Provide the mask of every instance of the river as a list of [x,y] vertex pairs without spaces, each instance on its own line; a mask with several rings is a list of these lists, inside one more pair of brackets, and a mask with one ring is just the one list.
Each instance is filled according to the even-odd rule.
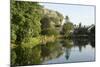
[[81,38],[75,38],[73,39],[69,39],[71,40],[65,39],[58,39],[54,41],[45,43],[46,44],[40,44],[36,46],[31,49],[27,48],[24,49],[20,47],[18,47],[14,50],[12,51],[15,51],[16,55],[16,58],[14,61],[14,57],[15,55],[12,55],[12,61],[15,63],[13,64],[18,66],[21,65],[32,65],[45,64],[64,63],[80,62],[85,62],[94,61],[95,59],[95,39]]
[[63,50],[62,49],[62,54],[58,57],[45,61],[44,60],[42,64],[47,64],[60,63],[64,63],[77,62],[85,62],[94,61],[95,59],[95,45],[94,47],[95,44],[93,40],[91,41],[90,41],[87,39],[77,39],[72,41],[68,40],[70,41],[66,40],[61,43]]

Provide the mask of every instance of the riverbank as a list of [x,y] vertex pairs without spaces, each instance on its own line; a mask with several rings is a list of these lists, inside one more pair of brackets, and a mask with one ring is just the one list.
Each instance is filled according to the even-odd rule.
[[[47,42],[51,42],[56,41],[54,40],[58,38],[53,35],[51,36],[41,36],[30,38],[30,41],[26,43],[24,43],[22,42],[21,46],[27,48],[31,48],[36,46],[40,44],[41,43],[46,44]],[[20,46],[14,43],[11,43],[11,47],[12,49],[18,47],[16,46]]]

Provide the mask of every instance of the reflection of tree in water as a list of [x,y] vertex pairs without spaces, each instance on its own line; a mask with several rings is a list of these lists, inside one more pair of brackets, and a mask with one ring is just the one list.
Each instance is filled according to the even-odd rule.
[[82,51],[82,47],[86,47],[86,46],[89,42],[88,38],[84,38],[80,37],[81,38],[74,38],[73,40],[74,46],[78,46],[79,48],[80,53]]
[[90,43],[93,48],[95,48],[95,25],[92,25],[92,28],[89,30],[90,34],[89,32],[89,37]]
[[90,39],[90,45],[93,47],[91,48],[95,48],[95,38],[91,38],[93,39]]
[[71,49],[66,49],[66,55],[65,56],[67,61],[69,59],[70,55]]
[[79,37],[77,38],[73,38],[73,40],[74,46],[78,46],[79,48],[80,53],[82,51],[82,47],[84,47],[85,49],[86,45],[88,45],[90,41],[90,44],[94,49],[95,45],[95,41],[93,39],[95,38],[91,39],[87,38],[89,37]]
[[40,47],[28,48],[24,48],[21,46],[19,46],[13,50],[15,54],[11,55],[13,56],[16,55],[16,58],[11,58],[13,59],[15,63],[12,63],[12,65],[24,65],[37,64],[41,63],[40,58],[41,57],[40,54],[41,52]]
[[[65,56],[67,61],[70,57],[71,49],[73,46],[78,46],[80,51],[82,51],[82,47],[84,47],[90,42],[91,45],[94,49],[95,47],[95,43],[94,39],[89,40],[88,38],[75,38],[71,40],[66,39],[60,40],[62,42],[56,41],[52,42],[48,42],[45,44],[40,44],[32,48],[25,48],[21,46],[19,46],[13,49],[11,55],[12,53],[11,57],[12,55],[11,59],[12,57],[11,62],[11,64],[14,65],[30,65],[33,64],[31,65],[37,64],[41,64],[42,62],[50,60],[56,58],[60,57],[65,50]],[[63,49],[64,47],[64,51]]]
[[[62,44],[65,49],[65,56],[67,60],[70,58],[71,48],[74,46],[78,46],[80,53],[82,51],[82,47],[84,47],[85,49],[86,45],[92,45],[90,46],[94,48],[95,48],[95,39],[94,38],[90,39],[86,37],[77,37],[79,38],[74,38],[71,40],[66,39],[61,41]],[[89,43],[90,43],[91,44],[89,44]]]
[[16,66],[23,65],[31,65],[32,63],[32,65],[36,64],[40,64],[44,61],[45,61],[55,58],[59,57],[62,53],[62,49],[61,44],[60,44],[57,42],[48,42],[48,43],[40,45],[38,45],[32,48],[25,48],[21,46],[19,46],[13,50],[12,55],[12,60],[11,64],[14,65],[18,65]]
[[49,42],[45,44],[41,45],[41,50],[42,54],[41,52],[42,59],[43,61],[47,60],[46,61],[51,59],[59,57],[62,53],[62,48],[59,42],[55,41],[56,42]]
[[67,40],[63,40],[62,43],[62,44],[65,49],[65,54],[66,60],[68,60],[70,56],[71,48],[73,47],[72,42],[72,40],[71,40],[65,39]]

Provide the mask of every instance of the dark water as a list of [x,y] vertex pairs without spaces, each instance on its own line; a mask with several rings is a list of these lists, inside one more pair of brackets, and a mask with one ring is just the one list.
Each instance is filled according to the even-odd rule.
[[[48,42],[45,44],[40,44],[30,49],[28,48],[23,48],[20,46],[16,49],[12,50],[15,52],[12,52],[12,61],[13,63],[11,64],[16,65],[31,65],[42,64],[46,64],[61,63],[75,62],[88,61],[94,61],[95,59],[95,43],[94,39],[84,38],[75,38],[71,40],[65,39],[59,39],[53,42]],[[15,54],[17,55],[14,55]]]

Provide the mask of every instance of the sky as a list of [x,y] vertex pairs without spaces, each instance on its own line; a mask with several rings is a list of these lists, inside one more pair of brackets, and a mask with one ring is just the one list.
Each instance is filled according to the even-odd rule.
[[69,16],[71,22],[78,25],[81,21],[82,25],[88,25],[95,24],[95,7],[93,6],[79,5],[73,5],[65,4],[61,4],[47,3],[41,3],[39,4],[44,6],[44,8],[46,8],[56,11],[61,12],[59,13],[63,14],[64,18],[65,16]]

